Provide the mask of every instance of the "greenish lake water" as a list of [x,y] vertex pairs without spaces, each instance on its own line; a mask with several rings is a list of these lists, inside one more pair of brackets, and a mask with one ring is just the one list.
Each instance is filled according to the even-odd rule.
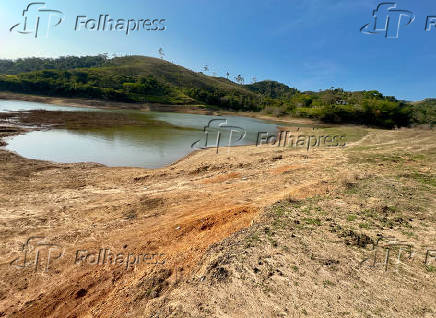
[[[13,111],[25,111],[41,109],[51,111],[80,111],[119,112],[128,113],[136,118],[144,121],[144,126],[128,126],[112,128],[75,130],[57,129],[34,131],[21,135],[7,138],[7,149],[27,158],[52,161],[62,163],[93,162],[111,166],[154,168],[166,166],[184,157],[195,149],[215,146],[219,135],[219,147],[244,145],[255,144],[259,132],[276,133],[277,127],[275,123],[245,117],[233,116],[226,117],[191,114],[150,112],[124,110],[105,110],[89,108],[56,106],[48,104],[20,101],[12,101],[0,100],[0,112]],[[209,124],[207,130],[207,137],[204,129]],[[219,151],[228,151],[221,147]],[[244,138],[238,141],[245,134]]]

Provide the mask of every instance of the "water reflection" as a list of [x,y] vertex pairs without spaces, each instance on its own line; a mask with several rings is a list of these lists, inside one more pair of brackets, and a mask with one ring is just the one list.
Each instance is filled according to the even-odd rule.
[[[156,168],[168,165],[180,159],[193,151],[192,144],[204,137],[204,128],[212,119],[221,118],[227,119],[228,125],[240,127],[246,131],[246,137],[235,145],[255,144],[258,132],[276,132],[277,128],[275,124],[267,123],[256,119],[234,116],[222,117],[202,115],[115,110],[111,112],[122,112],[127,113],[144,122],[144,126],[127,126],[112,128],[90,129],[76,130],[56,129],[45,131],[35,131],[22,135],[9,138],[7,149],[13,151],[27,158],[67,163],[82,162],[95,162],[111,166],[128,166],[133,167]],[[34,109],[57,110],[64,110],[64,107],[36,103],[0,101],[0,111],[6,109],[14,111],[21,109],[30,110]],[[221,146],[226,146],[228,143],[229,131],[223,131]],[[76,111],[83,108],[72,108]],[[72,111],[67,106],[65,110]]]

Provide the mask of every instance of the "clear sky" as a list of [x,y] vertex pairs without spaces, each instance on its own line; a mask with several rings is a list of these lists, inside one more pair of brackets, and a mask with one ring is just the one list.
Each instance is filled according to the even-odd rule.
[[[227,71],[234,76],[241,73],[249,83],[254,77],[258,80],[273,79],[302,90],[315,90],[338,86],[347,90],[379,90],[386,95],[393,95],[401,99],[415,100],[436,96],[436,34],[436,23],[429,33],[425,31],[427,16],[436,16],[436,0],[391,0],[397,3],[397,9],[412,11],[417,18],[406,27],[403,19],[398,39],[386,39],[383,32],[372,35],[362,34],[359,28],[373,21],[372,13],[382,1],[376,0],[167,0],[35,0],[46,3],[48,9],[59,10],[64,13],[64,20],[59,26],[50,29],[49,34],[37,37],[17,33],[8,31],[12,26],[23,21],[22,12],[31,1],[15,0],[0,0],[0,58],[13,58],[33,56],[53,57],[67,55],[93,55],[103,53],[122,55],[133,54],[157,57],[159,48],[163,48],[168,60],[197,71],[208,64],[211,76],[213,72],[223,76]],[[127,35],[123,32],[74,31],[77,15],[97,19],[100,14],[108,14],[115,19],[142,19],[153,18],[166,19],[167,30],[161,32],[139,31]]]

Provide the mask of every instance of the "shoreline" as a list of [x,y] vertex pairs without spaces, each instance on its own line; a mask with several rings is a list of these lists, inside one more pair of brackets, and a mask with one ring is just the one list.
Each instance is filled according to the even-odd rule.
[[[278,123],[309,124],[318,125],[315,121],[302,119],[284,118],[271,117],[266,115],[249,112],[209,111],[211,110],[198,109],[196,106],[151,105],[143,104],[134,104],[74,98],[62,98],[14,93],[4,92],[0,92],[0,100],[24,101],[29,102],[44,103],[52,105],[69,107],[86,108],[121,110],[156,111],[208,115],[225,115],[238,116],[276,122],[278,131],[284,128]],[[56,128],[56,125],[42,125],[39,127],[29,126],[20,122],[4,130],[8,127],[0,125],[0,149],[13,154],[24,160],[35,160],[24,157],[17,153],[6,148],[8,144],[5,139],[10,137],[44,129],[50,130]],[[149,171],[152,170],[165,169],[177,164],[189,158],[200,150],[194,150],[170,164],[157,168],[152,169],[139,167],[120,167],[118,166],[114,167],[94,162],[85,162],[65,163],[47,160],[39,160],[48,163],[57,165],[62,164],[68,165],[75,164],[94,164],[101,165],[107,168],[119,168],[123,169],[127,168],[142,169]],[[242,147],[252,145],[243,145]]]
[[192,112],[201,114],[214,113],[211,110],[201,109],[202,105],[170,105],[146,103],[143,104],[93,99],[62,97],[57,97],[37,95],[19,93],[5,92],[0,92],[0,100],[10,100],[34,102],[50,104],[59,106],[74,107],[80,107],[104,109],[133,110],[151,111],[174,112]]
[[131,110],[135,110],[153,112],[169,112],[218,116],[219,115],[239,116],[286,123],[299,124],[327,125],[319,121],[307,118],[285,117],[277,117],[258,112],[242,112],[207,109],[205,105],[176,105],[154,104],[150,103],[140,104],[92,99],[60,97],[43,96],[29,94],[6,92],[0,92],[0,100],[10,100],[43,103],[60,106],[71,107],[106,109]]
[[[288,124],[292,124],[305,126],[311,124],[314,128],[345,127],[357,127],[364,128],[360,125],[353,125],[349,124],[345,125],[325,124],[311,119],[287,117],[281,118],[266,115],[261,113],[218,111],[214,112],[198,109],[194,109],[195,106],[189,106],[190,110],[181,106],[164,105],[152,106],[160,109],[140,108],[126,108],[126,106],[142,106],[139,104],[133,104],[95,100],[79,99],[72,98],[68,99],[22,94],[8,93],[0,92],[0,100],[10,100],[43,103],[59,106],[89,108],[113,110],[134,110],[150,112],[156,111],[208,115],[223,116],[227,115],[232,116],[237,116],[267,121],[271,121],[276,124],[278,132],[285,130],[290,127],[286,125],[282,126],[279,123]],[[75,162],[71,163],[27,158],[22,156],[16,152],[6,148],[8,144],[4,139],[34,131],[49,130],[60,128],[69,129],[66,127],[60,127],[54,124],[41,124],[37,127],[33,124],[27,125],[21,122],[11,126],[2,126],[0,121],[0,151],[6,151],[26,161],[41,161],[53,165],[81,165],[85,164],[98,165],[110,169],[141,169],[145,171],[157,171],[163,169],[170,169],[174,166],[188,160],[199,152],[203,151],[207,151],[212,148],[198,150],[194,150],[185,155],[173,162],[157,168],[132,167],[128,166],[111,166],[96,162]],[[231,148],[250,147],[255,144],[241,145],[231,147]],[[176,107],[175,111],[169,110]],[[110,102],[113,106],[107,106]],[[228,148],[224,146],[221,148]]]

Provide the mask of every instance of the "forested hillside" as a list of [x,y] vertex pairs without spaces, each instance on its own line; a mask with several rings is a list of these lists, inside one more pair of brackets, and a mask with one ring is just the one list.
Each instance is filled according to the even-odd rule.
[[64,57],[53,59],[30,58],[14,60],[0,60],[0,91],[7,91],[30,94],[54,96],[90,98],[136,103],[155,103],[177,105],[205,105],[227,110],[246,111],[260,111],[278,116],[287,115],[320,119],[325,122],[338,123],[351,123],[371,125],[389,128],[421,124],[434,125],[436,99],[430,99],[413,104],[397,100],[395,97],[384,96],[376,90],[370,91],[347,92],[339,87],[317,92],[302,92],[297,89],[275,81],[262,81],[247,85],[236,83],[224,77],[209,76],[199,72],[195,72],[161,59],[139,56],[118,57],[110,59],[105,55],[79,57]]

